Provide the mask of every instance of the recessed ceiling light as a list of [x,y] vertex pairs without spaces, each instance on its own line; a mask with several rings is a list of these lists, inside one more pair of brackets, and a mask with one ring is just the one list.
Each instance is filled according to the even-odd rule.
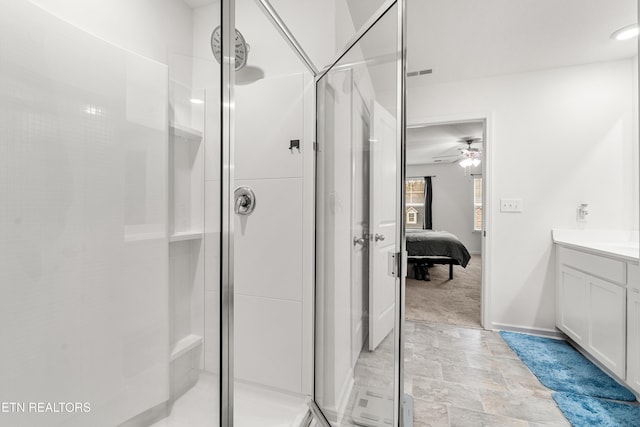
[[632,24],[619,29],[612,34],[611,37],[617,40],[627,40],[637,36],[640,34],[640,27],[636,24]]
[[204,101],[200,99],[193,98],[191,99],[190,100],[191,103],[199,105],[204,103]]

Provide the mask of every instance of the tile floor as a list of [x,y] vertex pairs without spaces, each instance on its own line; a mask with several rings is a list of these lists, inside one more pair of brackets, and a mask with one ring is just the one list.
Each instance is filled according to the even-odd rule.
[[414,427],[439,426],[464,427],[489,426],[518,426],[529,427],[570,426],[551,398],[551,391],[544,387],[519,359],[496,332],[472,328],[415,322],[406,322],[405,369],[405,391],[414,397]]
[[[405,365],[405,391],[414,397],[414,427],[487,427],[491,426],[510,427],[543,427],[570,426],[551,398],[551,391],[544,387],[512,351],[497,333],[481,329],[440,324],[406,321]],[[363,351],[355,369],[355,389],[362,387],[372,388],[376,391],[392,390],[393,359],[392,354],[392,337],[388,337],[374,353]],[[354,392],[349,403],[345,419],[339,426],[344,427],[358,426],[348,416],[353,406]]]

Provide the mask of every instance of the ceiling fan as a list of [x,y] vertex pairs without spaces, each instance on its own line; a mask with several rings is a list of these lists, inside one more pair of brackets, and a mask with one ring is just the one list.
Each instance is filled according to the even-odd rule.
[[[433,156],[433,163],[456,163],[463,155],[463,159],[468,155],[477,157],[481,157],[482,151],[480,148],[471,147],[471,144],[482,143],[482,138],[472,137],[464,137],[456,142],[466,144],[468,145],[465,147],[457,147],[457,154],[455,148],[449,149],[446,151],[450,153],[454,152],[455,154],[445,154]],[[473,154],[466,154],[468,153],[475,153]]]
[[460,148],[462,159],[459,163],[460,166],[464,168],[468,168],[472,166],[478,166],[481,162],[482,152],[481,148],[472,147],[471,145],[477,143],[482,143],[482,138],[474,137],[465,137],[461,139],[460,138],[459,142],[468,144],[466,148]]

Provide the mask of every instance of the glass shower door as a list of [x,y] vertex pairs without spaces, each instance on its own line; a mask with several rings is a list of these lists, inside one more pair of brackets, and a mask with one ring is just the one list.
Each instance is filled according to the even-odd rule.
[[220,3],[212,1],[7,0],[0,15],[0,271],[0,402],[14,402],[13,410],[0,410],[0,426],[46,427],[51,426],[219,426],[220,210],[220,69],[209,44],[213,28],[220,25]]
[[315,403],[311,406],[322,425],[347,426],[355,425],[370,426],[401,425],[401,360],[400,350],[402,319],[402,213],[402,90],[403,59],[402,50],[402,9],[399,2],[391,5],[317,81],[316,236],[316,322]]

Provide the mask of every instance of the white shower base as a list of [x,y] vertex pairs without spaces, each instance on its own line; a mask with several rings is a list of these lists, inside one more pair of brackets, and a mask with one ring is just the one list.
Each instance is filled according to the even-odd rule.
[[[307,411],[306,397],[289,395],[265,388],[236,381],[235,386],[235,398],[234,402],[235,412],[234,427],[298,427]],[[219,395],[217,375],[201,372],[198,381],[195,386],[188,391],[174,403],[169,416],[152,425],[152,427],[210,427],[218,425],[219,413],[218,403]]]

